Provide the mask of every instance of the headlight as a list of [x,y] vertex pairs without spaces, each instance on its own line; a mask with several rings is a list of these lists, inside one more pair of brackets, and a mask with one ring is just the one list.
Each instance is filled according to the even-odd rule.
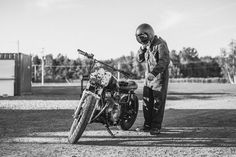
[[105,75],[104,73],[103,77],[101,81],[101,83],[103,86],[107,86],[109,83],[112,77],[112,74],[109,72],[105,72]]
[[97,71],[93,72],[90,76],[90,83],[96,85],[94,84],[99,84],[106,87],[106,85],[107,87],[112,77],[112,74],[110,72],[106,71],[102,68]]

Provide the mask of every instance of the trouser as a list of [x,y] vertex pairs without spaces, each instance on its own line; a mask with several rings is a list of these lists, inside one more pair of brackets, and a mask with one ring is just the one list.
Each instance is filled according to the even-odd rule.
[[150,126],[152,128],[156,128],[161,129],[163,120],[165,107],[167,93],[168,79],[162,86],[161,90],[159,91],[153,90],[150,88],[146,86],[144,86],[143,91],[143,102],[144,100],[143,107],[144,121],[144,125]]

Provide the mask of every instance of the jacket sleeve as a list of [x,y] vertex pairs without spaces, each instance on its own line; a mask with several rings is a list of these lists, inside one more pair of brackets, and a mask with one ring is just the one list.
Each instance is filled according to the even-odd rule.
[[143,49],[140,47],[139,51],[138,49],[137,57],[137,61],[141,63],[141,62],[145,61],[145,52],[147,51],[146,47],[145,49]]
[[161,73],[168,68],[168,66],[170,62],[169,52],[168,48],[166,44],[163,43],[158,46],[159,56],[159,60],[157,64],[153,69],[151,72],[154,76],[156,76],[160,73]]

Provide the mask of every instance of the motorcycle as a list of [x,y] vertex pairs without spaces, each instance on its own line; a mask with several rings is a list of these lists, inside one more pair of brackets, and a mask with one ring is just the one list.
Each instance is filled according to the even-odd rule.
[[92,61],[92,64],[90,70],[90,74],[88,82],[85,89],[84,89],[78,105],[73,114],[73,119],[74,119],[69,132],[68,139],[69,143],[74,144],[78,142],[82,135],[88,124],[95,123],[102,123],[106,128],[109,134],[113,137],[115,136],[109,127],[116,126],[122,130],[129,130],[134,123],[137,117],[139,106],[138,98],[134,92],[138,87],[135,81],[122,80],[118,80],[110,71],[100,68],[91,73],[92,70],[98,62],[108,68],[121,73],[127,78],[132,76],[132,74],[115,68],[96,59],[95,59],[93,54],[85,52],[79,49],[78,50],[79,54],[83,55]]

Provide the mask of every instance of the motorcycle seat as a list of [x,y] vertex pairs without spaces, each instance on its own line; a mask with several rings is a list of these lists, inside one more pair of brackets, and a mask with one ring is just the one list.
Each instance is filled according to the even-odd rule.
[[132,90],[136,90],[138,87],[137,83],[134,81],[118,81],[118,86],[120,90],[128,91]]

